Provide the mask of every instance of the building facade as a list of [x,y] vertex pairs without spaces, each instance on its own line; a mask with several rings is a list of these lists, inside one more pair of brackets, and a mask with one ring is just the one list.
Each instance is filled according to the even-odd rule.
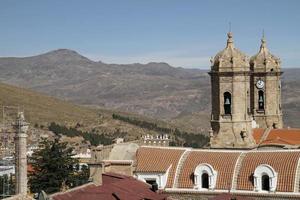
[[281,82],[280,78],[282,74],[280,66],[280,59],[275,56],[271,54],[266,45],[266,41],[264,36],[261,41],[261,46],[259,52],[250,59],[250,68],[252,73],[250,85],[251,87],[250,97],[251,105],[251,109],[254,119],[260,128],[282,128],[283,126],[282,116],[281,101]]
[[218,53],[215,57],[211,59],[211,70],[209,74],[211,77],[212,103],[211,124],[212,132],[210,144],[212,148],[253,148],[256,144],[253,137],[253,128],[283,128],[281,105],[281,90],[280,77],[282,73],[280,66],[280,60],[271,54],[266,46],[266,42],[263,37],[259,52],[249,60],[248,57],[234,46],[233,35],[230,31],[228,35],[226,48]]
[[209,74],[211,78],[212,104],[210,142],[210,149],[201,149],[166,147],[155,147],[145,146],[137,149],[135,175],[139,179],[150,184],[156,182],[159,188],[175,199],[210,199],[224,193],[235,196],[246,197],[253,199],[300,199],[300,129],[283,128],[281,104],[281,85],[280,78],[282,74],[279,59],[270,53],[266,45],[266,39],[262,38],[259,52],[250,59],[233,45],[233,33],[228,33],[227,46],[210,60],[212,65]]
[[300,154],[300,150],[269,149],[261,150],[246,150],[204,149],[180,148],[170,147],[140,147],[137,152],[135,175],[140,180],[150,184],[155,180],[160,189],[175,199],[201,199],[206,200],[223,193],[228,193],[238,196],[250,197],[253,199],[300,199],[300,168],[299,164]]

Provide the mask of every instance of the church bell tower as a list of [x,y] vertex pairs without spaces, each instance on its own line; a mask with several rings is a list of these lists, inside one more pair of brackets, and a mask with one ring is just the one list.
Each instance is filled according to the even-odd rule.
[[209,74],[211,78],[212,107],[211,120],[211,124],[212,130],[210,144],[212,148],[250,148],[256,145],[252,135],[252,118],[250,106],[250,85],[251,73],[248,59],[246,55],[234,47],[233,36],[229,31],[226,48],[217,54],[211,61],[211,70]]
[[266,45],[266,41],[263,35],[261,42],[261,46],[259,52],[250,59],[250,67],[253,74],[251,80],[251,110],[254,118],[256,122],[260,128],[282,128],[283,126],[282,116],[281,101],[281,83],[280,78],[282,73],[280,67],[280,59],[271,54],[268,49]]

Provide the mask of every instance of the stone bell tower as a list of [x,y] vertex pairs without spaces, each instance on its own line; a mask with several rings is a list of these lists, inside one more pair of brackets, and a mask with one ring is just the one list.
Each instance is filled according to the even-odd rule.
[[211,77],[212,99],[212,103],[211,124],[212,130],[210,144],[212,148],[252,148],[255,144],[252,134],[252,119],[250,107],[250,77],[251,73],[248,58],[240,51],[234,47],[233,36],[230,31],[228,34],[227,44],[226,48],[217,54],[211,61],[212,66],[209,74]]
[[264,36],[261,41],[260,51],[250,59],[250,67],[253,74],[250,85],[251,89],[251,110],[254,118],[256,122],[260,128],[282,128],[283,126],[281,104],[281,84],[280,77],[283,72],[281,72],[280,63],[280,59],[271,54],[268,49],[266,45],[266,41]]
[[18,115],[17,119],[15,123],[13,123],[13,126],[16,132],[15,141],[15,155],[16,175],[16,194],[20,194],[25,195],[27,194],[27,146],[27,132],[29,124],[25,122],[25,120],[23,112],[19,112]]

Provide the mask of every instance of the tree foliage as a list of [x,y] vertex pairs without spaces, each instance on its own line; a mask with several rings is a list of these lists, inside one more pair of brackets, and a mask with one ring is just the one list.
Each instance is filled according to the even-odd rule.
[[29,175],[29,183],[31,191],[35,193],[43,190],[47,193],[52,193],[60,191],[64,187],[72,187],[77,185],[73,183],[80,174],[75,166],[78,165],[78,160],[73,158],[73,148],[67,147],[67,143],[61,143],[57,137],[53,141],[43,140],[40,142],[38,150],[34,152],[31,158],[33,170]]
[[83,132],[79,130],[78,130],[75,128],[79,126],[77,124],[76,127],[71,127],[69,128],[63,125],[61,125],[57,124],[53,122],[49,125],[48,129],[57,135],[61,135],[60,134],[70,137],[73,137],[80,136],[84,138],[84,140],[89,141],[91,145],[96,146],[100,145],[98,144],[108,145],[112,144],[114,139],[118,137],[123,137],[127,134],[125,132],[121,132],[117,129],[115,132],[110,135],[107,135],[103,133],[102,134],[93,132]]
[[134,125],[139,127],[165,134],[169,134],[173,136],[173,141],[169,142],[171,146],[180,146],[198,148],[205,146],[208,143],[209,139],[208,137],[201,134],[192,133],[180,130],[177,128],[170,128],[158,126],[156,123],[146,121],[131,117],[117,114],[112,114],[112,118],[118,120],[126,122]]

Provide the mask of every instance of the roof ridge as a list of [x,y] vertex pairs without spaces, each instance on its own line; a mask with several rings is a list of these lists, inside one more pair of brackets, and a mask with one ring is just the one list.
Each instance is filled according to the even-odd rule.
[[258,145],[259,145],[264,141],[266,140],[272,129],[273,128],[268,127],[270,128],[265,129],[263,134],[260,140]]
[[121,179],[128,178],[130,178],[128,176],[120,174],[109,172],[103,173],[104,176],[107,176]]
[[66,194],[74,191],[80,190],[86,187],[91,186],[97,186],[92,182],[90,182],[85,184],[69,189],[65,191],[62,191],[49,195],[50,198],[54,197],[54,196]]
[[187,149],[181,156],[177,164],[176,170],[175,173],[174,180],[172,188],[177,188],[179,183],[179,176],[182,170],[183,165],[185,161],[190,153],[191,151],[192,153],[192,149]]
[[295,174],[294,185],[294,192],[297,192],[298,194],[299,190],[300,176],[300,159],[299,157],[298,161]]
[[241,167],[242,167],[242,163],[247,153],[248,152],[241,152],[241,153],[238,158],[235,165],[233,173],[231,188],[231,190],[236,190],[237,186],[238,175],[239,175]]

